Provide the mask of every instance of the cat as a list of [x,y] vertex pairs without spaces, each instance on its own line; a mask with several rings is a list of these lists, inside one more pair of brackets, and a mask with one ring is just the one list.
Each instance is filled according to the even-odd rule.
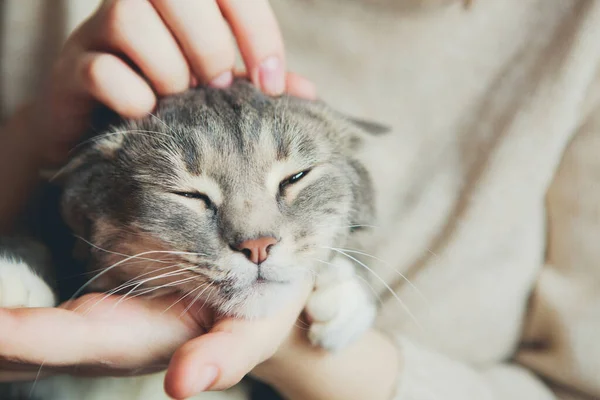
[[[375,217],[374,196],[368,172],[355,156],[365,141],[386,130],[379,125],[347,118],[320,102],[285,96],[276,98],[265,96],[247,81],[238,78],[227,90],[203,86],[160,100],[155,113],[141,120],[122,120],[78,146],[71,160],[55,177],[62,187],[61,214],[76,237],[80,238],[73,256],[97,273],[84,287],[93,291],[107,291],[121,287],[127,295],[159,295],[175,291],[207,304],[222,314],[242,318],[269,316],[290,299],[306,277],[314,278],[314,289],[304,309],[311,324],[307,335],[313,344],[334,352],[348,345],[373,325],[376,306],[351,258],[340,248],[360,248],[360,236]],[[24,257],[4,258],[0,262],[0,306],[54,306],[56,301],[49,286],[39,289],[43,282],[39,267],[28,265]],[[8,298],[5,285],[20,288],[21,298]]]

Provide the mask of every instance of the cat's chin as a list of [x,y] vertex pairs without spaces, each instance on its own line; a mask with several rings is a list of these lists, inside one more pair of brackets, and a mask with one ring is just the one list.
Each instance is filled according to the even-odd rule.
[[239,290],[230,300],[225,300],[216,305],[223,315],[239,318],[248,319],[252,319],[268,317],[275,314],[289,304],[294,297],[299,294],[299,291],[302,286],[298,283],[286,283],[270,282],[257,282],[249,286]]

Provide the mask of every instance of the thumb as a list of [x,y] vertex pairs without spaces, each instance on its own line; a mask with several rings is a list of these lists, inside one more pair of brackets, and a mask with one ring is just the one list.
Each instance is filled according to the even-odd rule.
[[271,357],[289,334],[306,301],[310,289],[310,285],[304,285],[299,295],[287,306],[272,317],[250,320],[227,318],[218,322],[210,332],[186,343],[172,357],[165,380],[165,389],[168,395],[178,399],[187,398],[207,390],[224,390],[236,384],[257,365]]

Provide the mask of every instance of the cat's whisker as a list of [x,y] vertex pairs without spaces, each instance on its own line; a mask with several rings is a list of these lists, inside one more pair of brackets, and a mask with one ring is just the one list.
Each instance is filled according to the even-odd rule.
[[207,285],[207,283],[203,283],[205,284],[200,285],[192,290],[186,293],[177,300],[174,302],[162,312],[163,314],[170,310],[172,308],[177,304],[193,293],[206,285]]
[[195,279],[192,277],[188,277],[179,280],[168,283],[162,284],[157,286],[143,287],[138,288],[128,293],[127,298],[124,297],[120,300],[123,302],[130,300],[134,298],[143,296],[148,297],[153,297],[148,295],[149,293],[153,293],[158,291],[164,289],[175,287],[181,284]]
[[[99,250],[105,252],[116,255],[119,255],[125,257],[130,257],[133,255],[113,251],[103,248],[93,243],[78,235],[74,235],[74,237]],[[206,256],[206,253],[194,252],[173,251],[165,250],[159,251],[154,251],[154,253],[159,253],[162,255],[168,255],[173,254],[178,255],[185,254],[183,255],[202,256]],[[141,260],[146,260],[160,262],[164,262],[166,263],[171,261],[162,260],[153,258],[137,257]]]
[[146,296],[150,293],[156,292],[159,290],[163,289],[176,287],[186,282],[193,281],[197,277],[189,277],[180,280],[153,287],[140,289],[140,292],[128,297],[127,300],[142,296]]
[[165,267],[160,268],[158,269],[154,269],[148,272],[141,274],[138,275],[132,278],[125,282],[124,282],[107,292],[109,294],[113,294],[121,290],[136,284],[141,277],[166,269],[173,268],[179,268],[181,264],[172,264],[172,265]]
[[[149,288],[145,288],[141,289],[141,292],[131,296],[135,291],[133,290],[129,292],[119,299],[113,306],[113,310],[121,303],[132,298],[138,297],[155,291],[167,287],[176,286],[179,284],[195,279],[197,277],[189,277],[181,280],[162,285],[155,287]],[[136,281],[131,284],[126,286],[121,285],[118,287],[108,292],[100,299],[91,306],[86,310],[85,314],[87,314],[94,308],[109,297],[113,295],[117,292],[131,286],[138,284],[138,281]],[[80,308],[91,300],[91,299],[78,306],[75,310]]]
[[[131,255],[126,254],[105,249],[93,243],[78,235],[74,235],[74,237],[84,242],[94,248],[103,252],[124,257],[131,257]],[[159,260],[151,258],[137,257],[140,260],[145,261],[149,261],[165,263],[172,262],[172,261]]]
[[[198,293],[190,303],[183,311],[180,315],[180,317],[181,317],[187,313],[191,308],[193,305],[206,291],[207,290],[213,286],[214,282],[211,282],[205,289]],[[206,300],[205,303],[203,306],[206,305]]]
[[[103,270],[105,268],[95,268],[97,269],[88,270],[75,274],[71,275],[67,275],[62,278],[72,278],[89,275],[94,274],[98,272]],[[148,262],[146,261],[132,261],[123,265],[123,267],[140,267],[140,266],[141,265]],[[163,268],[167,268],[169,267],[165,267]]]
[[[121,302],[125,300],[128,296],[141,286],[149,282],[168,277],[182,275],[189,271],[189,269],[185,269],[178,268],[178,270],[165,273],[145,279],[140,281],[127,293],[115,304],[115,307]],[[168,283],[163,286],[166,287],[169,285]],[[189,279],[195,278],[194,276]],[[180,267],[180,265],[177,266]]]
[[78,289],[72,297],[72,299],[76,297],[87,287],[96,280],[111,270],[128,261],[132,259],[140,258],[142,256],[149,254],[162,254],[183,255],[181,254],[190,255],[196,255],[197,253],[175,251],[157,250],[147,251],[136,254],[119,261],[108,267],[99,273],[89,280]]
[[381,299],[381,298],[375,289],[370,283],[368,280],[359,275],[356,276],[363,281],[369,288],[375,297],[378,301],[381,307],[382,305],[383,307],[383,302]]
[[380,262],[389,269],[395,273],[403,279],[423,300],[427,302],[429,301],[424,295],[406,276],[396,269],[388,262],[380,258],[364,252],[356,250],[351,249],[337,248],[332,248],[335,250],[339,250],[347,253],[360,255],[374,259]]
[[203,304],[201,308],[202,309],[204,309],[205,308],[208,301],[209,301],[210,297],[213,293],[214,290],[218,288],[215,286],[213,286],[210,291],[207,295]]
[[32,399],[35,391],[35,388],[40,378],[42,370],[46,361],[45,358],[41,363],[34,380],[32,384],[29,392],[29,396],[28,398]]
[[[183,273],[180,272],[181,264],[173,264],[173,265],[150,271],[146,273],[135,276],[137,277],[132,278],[125,282],[106,292],[104,296],[88,309],[88,312],[94,307],[109,297],[113,295],[121,290],[127,289],[129,287],[134,286],[141,282],[140,279],[142,277],[156,272],[162,270],[170,268],[179,268],[175,271],[170,271],[172,272]],[[75,311],[79,309],[89,303],[93,299],[88,299],[73,310]],[[165,276],[165,273],[154,278],[158,279]],[[186,270],[193,270],[193,268],[189,268]]]
[[181,264],[173,264],[169,266],[156,269],[152,269],[149,271],[145,273],[136,276],[136,277],[132,278],[122,284],[127,284],[140,278],[157,272],[162,271],[166,269],[173,268],[183,269],[186,270],[195,271],[195,268],[191,267],[180,267],[184,264],[179,263]]
[[176,133],[173,129],[172,127],[171,127],[164,121],[152,112],[148,112],[148,115],[154,118],[164,126],[174,135],[176,135]]
[[395,299],[398,301],[401,306],[407,313],[411,318],[416,325],[421,329],[423,329],[421,325],[418,320],[410,310],[401,298],[395,292],[385,281],[384,279],[380,277],[377,273],[362,262],[354,257],[340,250],[333,248],[328,248],[352,260],[362,266],[381,282]]

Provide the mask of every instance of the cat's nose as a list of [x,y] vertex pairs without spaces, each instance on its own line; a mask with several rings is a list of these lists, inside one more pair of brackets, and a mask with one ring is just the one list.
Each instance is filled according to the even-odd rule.
[[264,262],[268,257],[270,249],[277,243],[277,239],[270,237],[260,237],[260,238],[249,240],[244,241],[235,246],[231,246],[236,250],[242,252],[250,261],[256,264],[260,264]]

